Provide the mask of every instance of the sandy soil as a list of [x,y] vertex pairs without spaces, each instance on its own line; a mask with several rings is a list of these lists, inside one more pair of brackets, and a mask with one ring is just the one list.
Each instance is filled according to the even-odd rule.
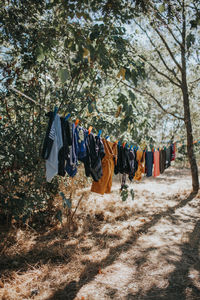
[[[92,193],[82,202],[77,214],[78,229],[68,234],[65,226],[58,226],[51,228],[46,228],[42,231],[14,229],[8,232],[1,231],[0,238],[0,299],[4,300],[33,299],[55,300],[59,299],[94,300],[115,299],[134,300],[164,299],[169,300],[173,299],[186,300],[200,299],[200,192],[197,196],[190,194],[191,188],[191,181],[190,172],[186,169],[178,169],[170,168],[161,176],[157,178],[145,178],[140,182],[135,182],[129,185],[136,193],[133,201],[130,196],[126,202],[122,202],[119,193],[120,184],[117,177],[114,181],[112,193],[104,196]],[[80,196],[81,190],[76,194]]]

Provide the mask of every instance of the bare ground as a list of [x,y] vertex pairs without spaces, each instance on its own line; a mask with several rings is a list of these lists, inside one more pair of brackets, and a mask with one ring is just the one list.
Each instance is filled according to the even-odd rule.
[[179,169],[170,168],[161,176],[157,178],[145,178],[140,182],[129,185],[135,190],[135,197],[134,201],[129,198],[126,202],[122,202],[119,195],[120,184],[116,178],[113,184],[113,190],[111,194],[102,196],[94,193],[89,193],[87,198],[82,202],[77,214],[78,230],[68,233],[64,225],[37,231],[30,228],[25,230],[15,229],[7,232],[0,230],[0,299],[5,300],[31,299],[54,300],[64,299],[89,300],[120,299],[151,300],[164,299],[193,300],[200,299],[200,194],[190,194],[191,188],[191,181],[190,172],[186,169]]

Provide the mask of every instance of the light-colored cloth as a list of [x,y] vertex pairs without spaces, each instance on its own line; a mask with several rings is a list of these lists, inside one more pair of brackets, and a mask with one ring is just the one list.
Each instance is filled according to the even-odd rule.
[[62,133],[60,116],[56,114],[56,115],[52,124],[49,136],[54,141],[53,144],[49,157],[46,161],[46,178],[49,183],[58,172],[58,155],[59,151],[63,145]]
[[155,151],[154,154],[154,177],[156,177],[160,175],[160,155],[159,151]]

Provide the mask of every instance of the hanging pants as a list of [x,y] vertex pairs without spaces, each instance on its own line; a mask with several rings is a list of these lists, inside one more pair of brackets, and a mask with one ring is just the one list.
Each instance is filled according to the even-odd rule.
[[102,160],[102,170],[103,174],[99,181],[97,182],[93,181],[91,189],[92,192],[95,192],[103,195],[105,193],[110,193],[111,191],[112,183],[112,179],[114,172],[114,167],[116,163],[117,155],[117,144],[109,142],[109,141],[103,139],[105,154],[104,158]]

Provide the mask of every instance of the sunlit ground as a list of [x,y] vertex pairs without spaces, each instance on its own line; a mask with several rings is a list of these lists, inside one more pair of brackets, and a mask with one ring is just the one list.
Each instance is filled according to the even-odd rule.
[[191,185],[191,179],[189,170],[178,170],[170,168],[161,177],[145,179],[139,183],[134,183],[130,185],[135,191],[135,199],[122,202],[119,195],[119,180],[115,178],[112,194],[102,196],[92,193],[82,203],[77,216],[78,230],[68,234],[65,227],[59,226],[39,233],[31,229],[24,230],[14,229],[7,235],[2,235],[0,247],[1,254],[0,263],[1,268],[0,299],[80,299],[96,300],[111,299],[170,299],[187,300],[200,299],[200,194],[190,197]]

